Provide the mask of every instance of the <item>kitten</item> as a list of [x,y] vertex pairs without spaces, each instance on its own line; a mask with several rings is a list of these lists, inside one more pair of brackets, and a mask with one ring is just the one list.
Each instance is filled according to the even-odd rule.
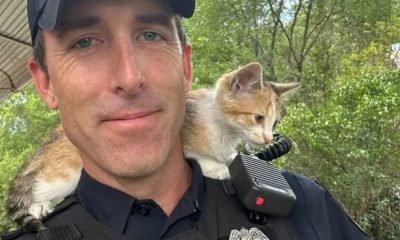
[[[230,178],[227,165],[231,163],[237,153],[236,149],[242,140],[253,145],[263,145],[273,142],[273,130],[280,117],[281,103],[281,97],[299,87],[299,83],[278,84],[270,82],[266,83],[262,82],[262,66],[257,63],[251,63],[239,69],[224,75],[218,80],[214,89],[203,89],[192,91],[187,97],[187,112],[185,121],[182,131],[184,157],[196,159],[199,163],[204,175],[211,178],[224,179]],[[27,230],[32,231],[37,231],[45,228],[39,219],[51,212],[55,201],[60,201],[73,192],[78,182],[82,167],[78,151],[66,137],[60,125],[52,133],[41,149],[34,156],[26,162],[12,182],[9,199],[9,213],[12,219]]]
[[237,148],[241,140],[255,146],[263,146],[273,142],[273,131],[280,118],[282,101],[282,96],[298,88],[301,83],[293,83],[281,84],[270,82],[264,83],[262,79],[262,66],[257,63],[251,63],[237,70],[224,75],[218,80],[214,89],[202,89],[194,91],[187,97],[187,107],[185,123],[182,132],[184,154],[188,158],[193,158],[198,161],[205,176],[218,179],[229,179],[228,167],[237,154]]

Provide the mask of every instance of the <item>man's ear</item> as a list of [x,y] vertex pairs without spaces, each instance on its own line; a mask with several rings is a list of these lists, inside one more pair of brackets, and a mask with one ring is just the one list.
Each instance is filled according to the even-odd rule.
[[191,44],[187,43],[185,46],[183,57],[184,78],[184,87],[185,93],[188,93],[190,91],[192,82],[193,75],[192,70],[192,48]]
[[28,61],[27,65],[35,84],[36,88],[38,92],[47,104],[49,108],[53,109],[57,109],[58,107],[58,103],[57,99],[55,95],[53,86],[46,71],[43,70],[35,59],[34,57],[30,57]]

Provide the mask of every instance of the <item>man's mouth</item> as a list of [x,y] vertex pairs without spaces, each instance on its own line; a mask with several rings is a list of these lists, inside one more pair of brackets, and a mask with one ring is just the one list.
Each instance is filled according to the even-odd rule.
[[153,110],[149,111],[143,111],[127,112],[111,115],[101,122],[106,126],[116,130],[120,130],[130,132],[128,131],[152,127],[156,122],[157,115],[162,111],[160,110]]
[[113,116],[105,121],[125,121],[138,119],[143,118],[155,113],[155,111],[142,111],[144,112],[129,113],[125,113],[114,116]]

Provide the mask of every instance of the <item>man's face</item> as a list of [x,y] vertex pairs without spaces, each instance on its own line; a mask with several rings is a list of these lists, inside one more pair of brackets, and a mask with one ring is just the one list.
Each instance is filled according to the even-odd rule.
[[38,68],[33,60],[28,64],[40,92],[51,108],[59,108],[65,132],[72,142],[79,148],[85,169],[92,175],[118,176],[124,178],[144,176],[154,173],[165,163],[182,157],[179,132],[185,115],[185,93],[190,89],[191,77],[191,47],[187,44],[183,54],[178,38],[173,12],[165,1],[153,0],[79,0],[67,6],[55,31],[43,32],[46,51],[47,74]]

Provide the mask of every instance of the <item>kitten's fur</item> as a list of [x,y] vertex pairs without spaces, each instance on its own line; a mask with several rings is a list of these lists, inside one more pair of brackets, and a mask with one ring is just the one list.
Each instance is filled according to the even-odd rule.
[[[193,158],[198,161],[205,176],[220,179],[229,178],[228,166],[236,154],[238,144],[243,140],[253,145],[264,145],[272,142],[272,133],[275,123],[279,120],[281,107],[281,96],[299,87],[299,83],[280,84],[262,81],[262,69],[259,63],[251,63],[239,69],[224,75],[218,80],[214,89],[202,89],[191,92],[187,98],[187,112],[184,126],[182,132],[184,154],[188,158]],[[77,149],[73,146],[65,136],[60,125],[52,133],[49,139],[33,158],[29,159],[21,169],[12,183],[9,200],[9,214],[18,224],[30,230],[39,230],[44,228],[39,219],[52,211],[52,202],[63,199],[75,189],[80,176],[82,165]]]

